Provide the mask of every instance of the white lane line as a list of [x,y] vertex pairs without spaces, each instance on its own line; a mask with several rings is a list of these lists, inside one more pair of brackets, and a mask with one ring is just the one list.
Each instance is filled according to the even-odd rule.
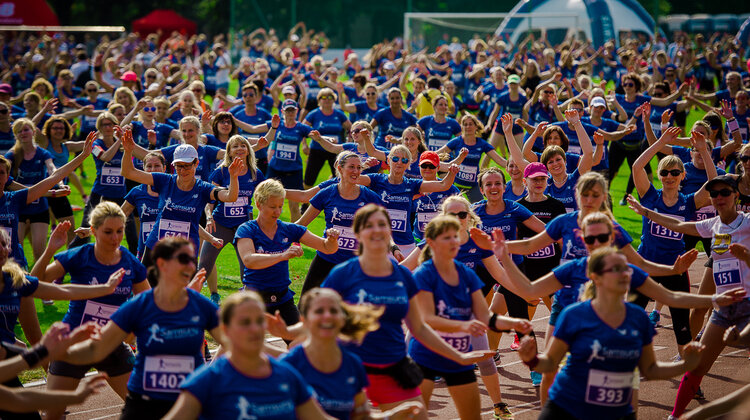
[[90,413],[98,411],[106,410],[118,407],[121,407],[125,404],[121,403],[110,406],[97,408],[86,410],[68,413],[68,416],[73,416],[77,415]]

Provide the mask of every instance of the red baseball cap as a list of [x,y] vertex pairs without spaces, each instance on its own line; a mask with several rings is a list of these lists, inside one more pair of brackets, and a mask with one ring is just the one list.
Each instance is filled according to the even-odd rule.
[[440,161],[439,157],[437,153],[433,151],[424,151],[420,156],[419,163],[420,165],[425,162],[429,162],[430,163],[436,167],[439,167]]
[[133,82],[137,81],[138,78],[135,72],[131,71],[126,71],[120,78],[120,80],[128,82]]

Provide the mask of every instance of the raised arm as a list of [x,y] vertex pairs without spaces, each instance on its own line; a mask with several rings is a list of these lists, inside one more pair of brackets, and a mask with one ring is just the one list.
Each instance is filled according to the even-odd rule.
[[152,174],[145,172],[134,167],[132,159],[133,150],[136,148],[132,135],[132,131],[128,129],[122,134],[122,142],[124,151],[121,163],[121,173],[126,178],[141,184],[153,185],[153,178]]
[[578,167],[579,174],[583,175],[589,171],[593,165],[593,148],[590,137],[585,130],[581,121],[580,120],[580,116],[576,110],[567,110],[565,113],[565,117],[569,123],[574,127],[582,150],[581,156]]
[[72,160],[60,168],[59,168],[47,178],[29,188],[27,195],[27,205],[41,197],[56,184],[63,180],[67,176],[82,164],[87,157],[91,154],[94,140],[98,137],[98,132],[93,132],[88,135],[81,153]]
[[508,149],[513,160],[523,173],[523,171],[530,162],[525,159],[522,152],[517,143],[514,139],[512,131],[513,125],[513,118],[510,113],[506,113],[501,118],[502,128],[506,139],[511,139],[506,142]]
[[652,184],[650,178],[646,172],[645,167],[651,160],[656,153],[675,138],[676,138],[680,131],[680,127],[671,127],[664,132],[657,142],[648,147],[635,161],[632,169],[633,179],[639,196],[642,197],[647,193]]
[[222,189],[214,188],[213,193],[214,198],[224,202],[234,202],[237,200],[239,192],[239,183],[238,179],[239,173],[243,171],[246,167],[244,160],[238,157],[236,157],[228,168],[228,170],[230,177],[230,184],[228,189]]

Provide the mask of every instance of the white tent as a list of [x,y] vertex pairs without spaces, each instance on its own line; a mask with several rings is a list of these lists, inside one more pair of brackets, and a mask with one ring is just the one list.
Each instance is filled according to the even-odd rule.
[[[619,39],[622,32],[641,32],[652,36],[655,24],[653,19],[636,0],[521,0],[511,11],[509,16],[505,18],[496,31],[496,35],[507,36],[514,44],[530,30],[538,31],[545,27],[547,31],[549,40],[554,43],[560,41],[571,31],[583,36],[598,47],[613,38],[619,46]],[[518,13],[539,13],[543,17],[512,17]],[[578,15],[572,18],[570,13]]]

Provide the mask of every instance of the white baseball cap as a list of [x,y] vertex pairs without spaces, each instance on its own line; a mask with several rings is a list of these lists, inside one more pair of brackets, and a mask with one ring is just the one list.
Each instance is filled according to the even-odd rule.
[[199,158],[197,151],[192,145],[186,144],[182,144],[177,147],[174,152],[173,157],[173,162],[187,163],[191,163]]
[[592,99],[590,104],[592,108],[593,107],[606,107],[606,101],[601,97],[596,97]]
[[296,92],[295,88],[292,86],[288,86],[290,85],[286,86],[282,89],[282,94],[295,94]]

